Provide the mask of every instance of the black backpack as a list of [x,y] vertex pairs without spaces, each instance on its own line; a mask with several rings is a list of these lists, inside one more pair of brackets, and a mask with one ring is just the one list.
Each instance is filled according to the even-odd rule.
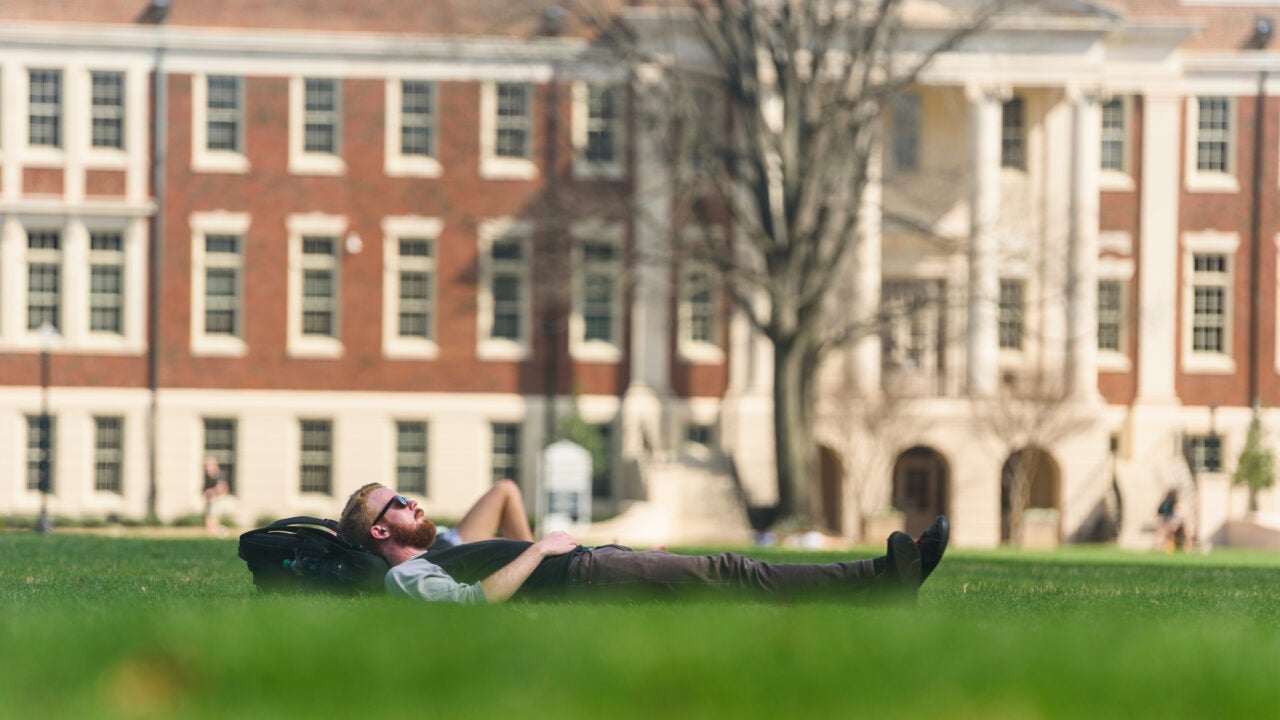
[[334,520],[300,516],[278,520],[265,527],[248,531],[240,536],[238,553],[247,565],[260,592],[319,591],[350,594],[383,591],[385,574],[390,566],[381,557],[347,541],[338,534],[338,525]]

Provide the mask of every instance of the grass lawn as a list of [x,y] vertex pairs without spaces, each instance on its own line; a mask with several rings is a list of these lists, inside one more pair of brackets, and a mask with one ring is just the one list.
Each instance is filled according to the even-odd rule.
[[[429,606],[384,598],[258,597],[231,540],[149,540],[64,534],[0,533],[0,718],[281,718],[296,717],[632,718],[783,717],[951,718],[1276,717],[1280,709],[1280,555],[1219,551],[1210,556],[1145,555],[1100,548],[1071,548],[1055,554],[952,551],[925,587],[917,608],[870,608],[823,603],[786,605],[718,602],[625,604],[521,604],[487,607]],[[835,555],[773,552],[769,559],[819,559]]]

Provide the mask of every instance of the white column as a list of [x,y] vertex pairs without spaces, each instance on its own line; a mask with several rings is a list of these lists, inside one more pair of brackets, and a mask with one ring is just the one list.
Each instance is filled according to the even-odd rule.
[[1142,154],[1143,189],[1140,195],[1139,308],[1135,319],[1138,334],[1137,401],[1173,402],[1175,398],[1175,361],[1177,336],[1178,273],[1179,160],[1181,156],[1181,97],[1173,95],[1146,95],[1143,103]]
[[[882,263],[882,145],[877,141],[870,150],[867,167],[867,181],[861,201],[858,236],[853,255],[853,317],[873,328],[871,321],[877,313],[881,297]],[[881,345],[878,333],[869,332],[855,342],[852,353],[854,383],[859,396],[869,398],[877,396],[881,388]]]
[[967,341],[967,382],[969,394],[976,396],[994,395],[998,385],[998,316],[999,278],[997,264],[996,224],[1000,210],[1000,177],[1001,127],[1003,94],[994,88],[970,86],[965,92],[971,104],[971,120],[973,171],[973,187],[969,257],[969,311]]
[[669,239],[671,228],[670,164],[663,142],[667,129],[666,114],[662,106],[661,73],[654,68],[643,69],[635,87],[641,120],[636,136],[634,228],[635,256],[638,264],[631,302],[630,382],[623,399],[623,453],[631,458],[640,453],[643,444],[656,451],[665,445],[662,423],[663,403],[670,393],[670,301],[672,297]]
[[1069,246],[1067,370],[1068,392],[1074,397],[1088,398],[1097,397],[1097,308],[1100,142],[1101,106],[1096,94],[1076,92],[1072,98],[1073,136],[1071,186],[1071,233]]

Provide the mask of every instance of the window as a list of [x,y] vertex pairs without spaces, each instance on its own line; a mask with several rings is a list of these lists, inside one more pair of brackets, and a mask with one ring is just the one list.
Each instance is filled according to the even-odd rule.
[[436,355],[435,334],[436,252],[441,223],[438,219],[405,216],[384,218],[382,225],[384,234],[383,325],[383,350],[388,357],[407,358],[430,358]]
[[125,118],[124,97],[124,74],[120,72],[92,72],[91,77],[91,146],[97,148],[124,149],[124,122]]
[[56,418],[46,415],[27,416],[27,490],[55,493]]
[[919,158],[921,111],[920,97],[917,93],[903,92],[895,97],[893,102],[892,143],[892,155],[895,169],[905,171],[913,171],[918,169]]
[[304,152],[336,155],[339,154],[339,121],[341,113],[339,88],[336,81],[331,79],[315,79],[309,78],[305,81],[304,116]]
[[59,330],[63,329],[61,320],[62,264],[62,238],[60,230],[33,230],[28,232],[28,300],[27,329],[36,331],[46,322]]
[[[245,173],[250,169],[246,148],[244,119],[245,105],[245,84],[243,78],[236,76],[195,74],[192,78],[192,113],[191,124],[192,146],[192,169],[201,172]],[[290,164],[294,163],[293,132],[292,124],[294,113],[291,109],[290,120]]]
[[1233,130],[1233,104],[1228,97],[1200,97],[1196,99],[1198,109],[1196,129],[1196,170],[1203,172],[1216,172],[1229,174],[1233,172],[1232,152]]
[[1000,279],[1000,286],[998,324],[999,328],[999,345],[1000,349],[1018,350],[1022,349],[1024,302],[1024,285],[1021,280],[1007,279]]
[[690,423],[685,426],[685,442],[689,444],[695,445],[710,449],[713,447],[713,428],[709,425],[694,423]]
[[1222,468],[1221,457],[1221,440],[1218,435],[1204,435],[1186,436],[1184,450],[1188,462],[1193,472],[1221,472]]
[[428,481],[427,460],[428,456],[427,423],[416,421],[397,421],[396,426],[396,475],[394,487],[398,492],[426,495],[428,491]]
[[1016,169],[1026,169],[1025,146],[1025,111],[1023,98],[1016,96],[1003,103],[1002,118],[1001,166]]
[[205,296],[204,309],[204,333],[208,335],[234,337],[241,337],[241,317],[242,237],[230,234],[209,234],[204,237],[205,252],[204,257]]
[[62,71],[53,69],[30,69],[29,74],[29,111],[28,144],[37,147],[62,148]]
[[1098,284],[1097,309],[1098,335],[1098,350],[1106,352],[1123,352],[1124,322],[1124,290],[1122,282],[1115,280],[1101,280]]
[[123,419],[119,417],[95,417],[95,449],[94,462],[95,490],[122,494],[123,423]]
[[530,303],[529,236],[532,230],[528,224],[506,221],[491,221],[482,225],[480,236],[482,271],[479,321],[480,343],[478,354],[484,359],[505,360],[522,359],[527,355],[530,332]]
[[90,331],[118,335],[123,333],[123,308],[124,270],[123,237],[121,232],[90,232],[90,286],[89,301]]
[[1226,336],[1228,315],[1228,295],[1231,279],[1227,256],[1222,254],[1205,254],[1197,253],[1193,255],[1192,300],[1192,331],[1191,348],[1193,353],[1206,353],[1227,354]]
[[191,346],[194,353],[200,355],[243,356],[248,350],[245,342],[244,283],[245,237],[250,225],[250,214],[216,211],[191,214],[190,221],[192,234],[191,305],[190,325],[192,333]]
[[341,156],[341,145],[343,108],[340,80],[324,78],[295,78],[290,83],[290,141],[289,169],[291,173],[306,174],[337,175],[345,172],[346,166]]
[[226,481],[231,494],[236,493],[237,463],[237,420],[230,418],[203,418],[203,437],[204,457],[211,457],[218,462],[220,477]]
[[300,423],[301,437],[300,470],[300,491],[304,493],[318,493],[327,495],[332,493],[333,456],[332,439],[332,422],[327,420],[302,420]]
[[481,98],[481,143],[482,149],[481,176],[492,179],[533,179],[537,174],[537,168],[533,160],[533,86],[528,83],[497,82],[483,84]]
[[571,318],[571,352],[578,358],[607,362],[620,360],[622,293],[622,270],[621,227],[601,228],[592,224],[575,228],[574,234],[577,238],[575,255],[576,263],[574,312]]
[[504,158],[531,159],[532,96],[532,86],[526,83],[498,83],[495,88],[496,96],[495,136],[494,153],[496,157]]
[[1122,172],[1127,171],[1126,152],[1127,127],[1125,102],[1120,98],[1113,98],[1102,104],[1101,111],[1101,169]]
[[615,84],[577,83],[574,87],[574,143],[576,154],[575,169],[578,174],[585,177],[621,177],[623,149],[624,86]]
[[435,85],[431,82],[406,80],[401,82],[401,100],[400,151],[404,156],[435,157]]
[[239,153],[243,152],[242,116],[243,112],[242,87],[240,78],[233,76],[215,75],[206,77],[206,87],[205,148],[210,151]]
[[514,423],[492,423],[491,478],[495,483],[503,479],[511,479],[518,484],[520,480],[521,425]]
[[434,269],[434,241],[428,238],[405,238],[398,241],[399,251],[399,314],[398,333],[400,337],[430,339],[432,335],[432,308]]
[[612,423],[592,425],[600,440],[600,447],[604,455],[604,462],[598,467],[593,466],[592,489],[592,497],[597,498],[610,498],[613,494],[613,460],[615,456],[614,443],[614,432]]
[[288,349],[292,356],[340,357],[343,349],[340,342],[341,312],[341,238],[348,237],[348,243],[353,241],[347,233],[345,217],[314,214],[289,215],[286,221],[289,231],[289,253],[290,263],[289,282]]
[[336,249],[338,238],[328,237],[304,236],[302,240],[303,267],[302,274],[302,286],[303,290],[301,327],[302,334],[326,337],[336,337],[337,328],[336,321],[338,301]]
[[719,340],[719,284],[713,273],[705,267],[695,264],[691,264],[683,270],[682,277],[679,312],[679,324],[682,352],[687,355],[692,351],[696,353],[697,346],[718,346]]

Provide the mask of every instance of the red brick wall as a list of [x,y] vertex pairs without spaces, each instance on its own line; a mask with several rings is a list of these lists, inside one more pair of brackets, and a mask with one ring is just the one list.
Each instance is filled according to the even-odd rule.
[[124,196],[126,187],[126,174],[121,171],[97,170],[87,170],[85,180],[86,196]]
[[64,191],[64,171],[60,168],[42,168],[24,167],[23,172],[23,181],[22,190],[25,195],[62,195]]

